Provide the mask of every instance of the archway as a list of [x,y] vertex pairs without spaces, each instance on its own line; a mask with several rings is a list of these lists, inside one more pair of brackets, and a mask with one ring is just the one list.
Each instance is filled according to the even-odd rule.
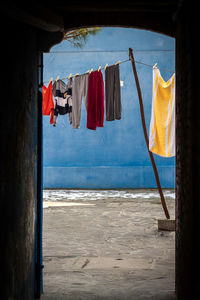
[[[102,283],[102,278],[110,280],[110,294],[106,294],[109,285],[104,286],[104,297],[113,297],[117,294],[122,297],[135,297],[135,291],[137,284],[131,284],[131,280],[142,284],[142,280],[135,280],[133,274],[141,276],[145,261],[139,260],[141,268],[138,264],[138,255],[142,250],[138,235],[136,227],[140,230],[147,230],[148,225],[142,229],[134,225],[134,219],[140,218],[133,215],[132,234],[138,238],[130,237],[130,248],[133,243],[132,251],[126,244],[131,227],[127,227],[132,215],[125,207],[125,199],[120,202],[120,196],[116,196],[116,201],[112,203],[103,205],[103,201],[86,202],[81,200],[74,202],[70,202],[70,195],[76,196],[74,191],[61,191],[63,200],[58,202],[58,208],[54,210],[47,200],[45,204],[50,206],[49,210],[45,210],[45,218],[44,223],[50,232],[45,227],[44,272],[44,283],[45,287],[44,296],[59,290],[64,294],[82,297],[92,297],[99,296]],[[73,130],[68,122],[68,116],[59,116],[56,128],[49,124],[49,116],[44,116],[44,187],[60,187],[91,188],[156,187],[151,166],[145,166],[142,172],[143,162],[148,160],[148,156],[143,135],[138,102],[131,63],[129,62],[120,65],[121,75],[124,85],[121,89],[122,95],[122,120],[105,124],[104,128],[92,133],[85,128],[85,107],[82,103],[81,129]],[[143,90],[146,115],[149,123],[150,116],[152,79],[152,65],[158,60],[162,69],[174,69],[174,41],[170,38],[150,32],[133,29],[115,28],[105,28],[103,37],[96,36],[82,52],[72,48],[67,47],[66,42],[54,47],[50,53],[44,55],[44,80],[46,85],[52,75],[55,80],[58,74],[65,83],[69,73],[83,72],[88,69],[98,67],[101,63],[103,72],[103,66],[107,63],[111,64],[119,60],[128,60],[128,50],[118,51],[130,47],[133,40],[136,51],[136,60],[142,62],[137,64],[139,76]],[[154,236],[159,244],[159,233],[153,232],[157,225],[156,220],[154,225],[150,222],[149,238]],[[123,258],[124,252],[129,252],[138,253],[129,257],[136,261],[127,269],[128,253]],[[168,277],[158,275],[166,287],[166,294],[168,287]],[[144,273],[146,286],[156,277],[156,266],[150,282]],[[121,291],[127,275],[127,286],[126,291],[120,292],[120,275],[121,277]],[[155,198],[151,208],[157,206],[163,213],[159,202]],[[58,190],[54,191],[47,191],[53,201],[53,193],[59,197]],[[106,241],[99,235],[100,228],[104,228]],[[174,172],[173,166],[169,166],[170,180],[172,180]],[[151,249],[150,243],[146,245],[148,233],[144,238],[145,249]],[[119,38],[124,48],[119,48],[117,39],[112,38],[113,35]],[[65,234],[61,226],[66,217],[65,227],[69,229]],[[125,222],[125,215],[129,216],[126,227],[122,220],[122,214]],[[111,247],[115,247],[115,254],[118,258],[112,257]],[[113,205],[113,216],[107,205]],[[165,78],[169,77],[174,71],[165,73]],[[99,272],[99,276],[94,272],[95,264]],[[90,197],[88,192],[80,191],[80,195],[86,194]],[[89,221],[92,210],[94,220]],[[87,215],[90,226],[84,221]],[[117,204],[121,205],[121,214],[118,210]],[[119,237],[114,231],[117,227],[119,231]],[[146,203],[141,194],[140,202]],[[124,235],[124,246],[117,246],[117,242],[123,244]],[[162,177],[162,185],[167,186],[165,181]],[[115,220],[117,214],[122,222]],[[88,274],[92,275],[87,285]],[[163,159],[161,164],[170,162]],[[141,209],[134,207],[138,214]],[[148,252],[153,257],[153,249]],[[145,168],[152,171],[151,176]],[[127,198],[127,202],[131,205],[131,200]],[[156,293],[161,293],[159,289],[155,289]],[[149,64],[149,67],[141,64],[143,63]],[[170,280],[175,274],[170,274]],[[114,53],[108,49],[115,49]],[[105,157],[109,161],[107,166]],[[111,277],[112,270],[116,270]],[[99,51],[94,52],[97,46]],[[111,278],[107,275],[109,270]],[[125,173],[127,178],[122,178]],[[137,193],[132,196],[137,198]],[[130,212],[135,209],[130,207]],[[91,287],[96,281],[96,286]],[[100,191],[98,197],[102,197]],[[50,278],[54,278],[52,284]],[[118,259],[121,264],[117,265]],[[78,209],[76,205],[81,205]],[[59,219],[58,224],[55,219]],[[96,241],[96,236],[100,237]],[[151,218],[150,214],[147,219]],[[95,249],[99,246],[99,250]],[[128,282],[132,287],[128,286]]]

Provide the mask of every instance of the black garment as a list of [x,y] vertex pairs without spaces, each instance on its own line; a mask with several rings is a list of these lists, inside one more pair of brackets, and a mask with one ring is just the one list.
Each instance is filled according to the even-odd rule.
[[106,120],[108,121],[112,121],[116,119],[120,120],[121,118],[121,113],[122,109],[121,102],[120,79],[119,70],[119,65],[114,65],[112,66],[108,66],[105,71],[105,89],[106,109]]
[[57,116],[59,115],[57,114],[63,115],[67,114],[69,111],[70,113],[69,108],[68,104],[65,105],[65,107],[57,105],[57,102],[55,105],[54,111],[54,115]]

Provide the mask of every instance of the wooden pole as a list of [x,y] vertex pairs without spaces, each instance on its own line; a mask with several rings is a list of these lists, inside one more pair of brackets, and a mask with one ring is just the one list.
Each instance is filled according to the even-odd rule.
[[132,62],[132,66],[136,84],[139,100],[141,117],[144,135],[148,152],[150,157],[153,168],[156,181],[157,185],[161,200],[162,205],[165,215],[167,219],[170,219],[170,217],[165,200],[162,190],[161,186],[157,169],[152,152],[150,151],[149,150],[149,141],[146,127],[144,111],[142,96],[138,77],[136,68],[133,53],[133,51],[130,47],[129,50],[129,55]]

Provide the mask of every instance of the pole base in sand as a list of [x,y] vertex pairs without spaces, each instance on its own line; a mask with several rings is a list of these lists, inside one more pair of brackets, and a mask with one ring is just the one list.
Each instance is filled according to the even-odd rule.
[[175,231],[175,220],[161,219],[159,219],[158,222],[158,230],[171,231]]

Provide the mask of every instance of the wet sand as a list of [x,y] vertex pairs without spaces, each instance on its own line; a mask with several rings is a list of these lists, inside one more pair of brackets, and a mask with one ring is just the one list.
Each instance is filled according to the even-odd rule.
[[[160,202],[159,195],[156,190],[96,191],[87,191],[51,190],[44,192],[43,248],[44,264],[44,293],[41,300],[64,300],[76,300],[80,299],[89,300],[99,299],[136,300],[170,300],[174,299],[175,265],[175,232],[158,231],[157,220],[165,217]],[[172,219],[174,218],[175,201],[173,190],[166,190],[165,194],[168,208]]]

